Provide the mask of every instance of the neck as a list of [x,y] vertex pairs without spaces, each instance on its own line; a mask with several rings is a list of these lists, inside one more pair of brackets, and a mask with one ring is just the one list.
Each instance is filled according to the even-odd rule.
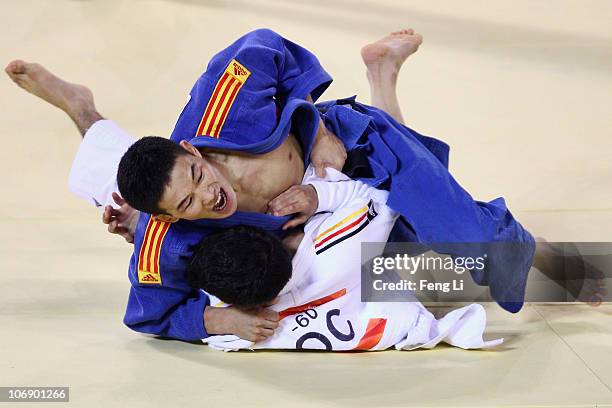
[[232,152],[227,152],[219,150],[200,148],[199,150],[202,155],[210,164],[213,167],[221,174],[231,183],[232,187],[236,193],[241,191],[239,180],[239,176],[233,171],[231,167],[227,166],[228,160]]

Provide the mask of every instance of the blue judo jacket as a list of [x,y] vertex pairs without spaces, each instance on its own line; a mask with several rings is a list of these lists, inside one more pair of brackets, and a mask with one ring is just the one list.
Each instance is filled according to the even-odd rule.
[[[448,171],[449,146],[436,139],[422,135],[400,124],[383,111],[357,102],[354,97],[314,105],[304,100],[310,95],[315,102],[332,81],[312,53],[269,30],[261,29],[247,34],[212,58],[206,70],[190,92],[190,100],[179,117],[171,137],[176,142],[187,138],[194,146],[261,154],[273,150],[292,132],[302,144],[305,164],[309,163],[310,152],[320,118],[343,142],[349,152],[349,161],[364,162],[351,164],[352,169],[365,169],[348,175],[375,187],[390,190],[388,205],[401,215],[391,236],[394,241],[443,242],[478,242],[505,241],[525,243],[527,249],[509,258],[492,260],[480,274],[471,274],[477,283],[490,286],[492,296],[507,310],[515,312],[521,308],[527,274],[532,260],[534,244],[532,236],[512,217],[501,198],[488,203],[474,200],[454,179]],[[207,294],[189,287],[185,277],[187,265],[197,243],[207,234],[217,229],[242,224],[257,226],[272,232],[280,232],[282,225],[290,218],[238,211],[229,218],[218,220],[180,221],[172,224],[156,221],[146,213],[141,215],[135,234],[134,251],[129,268],[129,278],[132,285],[124,321],[132,330],[190,341],[207,337],[203,319],[204,308],[211,303]]]

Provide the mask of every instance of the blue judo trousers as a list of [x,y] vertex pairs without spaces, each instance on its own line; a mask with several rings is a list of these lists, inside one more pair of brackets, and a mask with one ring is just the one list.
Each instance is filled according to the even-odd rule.
[[[456,181],[448,171],[449,146],[442,141],[422,135],[397,122],[382,110],[356,102],[355,97],[315,104],[305,101],[309,95],[315,102],[332,81],[312,53],[265,28],[246,34],[212,58],[206,70],[191,90],[190,99],[181,113],[170,138],[175,141],[188,140],[195,146],[256,154],[269,152],[279,146],[290,133],[296,136],[303,148],[305,165],[309,164],[310,154],[320,118],[343,142],[349,154],[345,171],[353,178],[390,193],[387,204],[401,215],[391,235],[393,241],[421,242],[436,250],[437,243],[459,242],[470,243],[519,243],[519,251],[491,253],[484,270],[471,272],[476,283],[489,286],[492,297],[506,310],[516,312],[522,307],[527,277],[535,248],[534,238],[513,217],[502,198],[487,202],[475,201]],[[205,292],[188,287],[185,276],[187,265],[197,243],[206,235],[218,229],[243,224],[255,226],[280,234],[282,225],[290,218],[238,211],[230,217],[218,220],[181,221],[168,225],[154,220],[147,214],[142,214],[136,229],[134,248],[128,274],[132,286],[124,320],[125,324],[136,331],[191,341],[207,337],[202,314],[211,301]],[[456,256],[467,256],[473,245],[463,251],[440,251]]]

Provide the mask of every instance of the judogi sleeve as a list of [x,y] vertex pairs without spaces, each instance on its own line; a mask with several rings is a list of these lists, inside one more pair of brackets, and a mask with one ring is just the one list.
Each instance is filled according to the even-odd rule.
[[191,289],[185,276],[192,249],[205,234],[201,231],[191,228],[184,222],[170,223],[159,221],[146,214],[141,214],[135,233],[134,251],[130,261],[128,277],[132,286],[130,292],[124,320],[125,325],[136,331],[189,341],[197,340],[207,336],[203,318],[204,308],[210,304],[209,296],[202,291]]
[[253,40],[258,48],[259,57],[267,64],[261,66],[270,77],[271,81],[276,83],[276,96],[281,105],[291,98],[306,99],[309,95],[314,102],[319,98],[332,81],[331,76],[324,70],[316,56],[306,49],[284,38],[273,31],[265,29],[261,29],[252,33]]
[[209,298],[205,293],[178,289],[164,286],[136,286],[131,287],[124,323],[133,330],[140,332],[189,341],[193,341],[208,337],[204,324],[203,314],[205,307],[209,305]]
[[265,93],[272,93],[279,102],[283,103],[292,98],[305,99],[310,95],[315,102],[332,82],[331,76],[324,70],[316,56],[306,49],[288,40],[270,29],[259,29],[244,35],[231,45],[214,56],[211,60],[203,77],[208,77],[212,74],[224,72],[229,62],[233,60],[239,61],[251,74],[245,84],[245,89]]
[[313,186],[317,192],[318,200],[318,206],[316,212],[333,212],[346,206],[357,198],[362,198],[371,199],[375,202],[385,204],[388,196],[388,192],[376,189],[361,182],[350,179],[344,174],[332,168],[326,168],[326,177],[323,179],[317,177],[312,166],[309,166],[305,174],[303,184],[309,184]]
[[190,99],[179,116],[171,137],[175,141],[188,140],[196,147],[223,149],[259,154],[273,150],[284,140],[291,128],[302,144],[306,156],[309,151],[319,118],[318,112],[312,103],[305,101],[309,95],[315,102],[333,80],[323,68],[314,54],[268,29],[259,29],[245,35],[213,57],[201,77],[197,80],[190,93]]

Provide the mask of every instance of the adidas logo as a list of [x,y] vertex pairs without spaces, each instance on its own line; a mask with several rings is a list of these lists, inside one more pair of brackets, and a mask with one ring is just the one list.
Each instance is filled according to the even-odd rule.
[[142,279],[143,282],[156,282],[158,281],[156,277],[149,273],[150,274],[145,275]]
[[245,76],[247,75],[247,71],[242,67],[235,62],[233,64],[234,75],[239,76]]

